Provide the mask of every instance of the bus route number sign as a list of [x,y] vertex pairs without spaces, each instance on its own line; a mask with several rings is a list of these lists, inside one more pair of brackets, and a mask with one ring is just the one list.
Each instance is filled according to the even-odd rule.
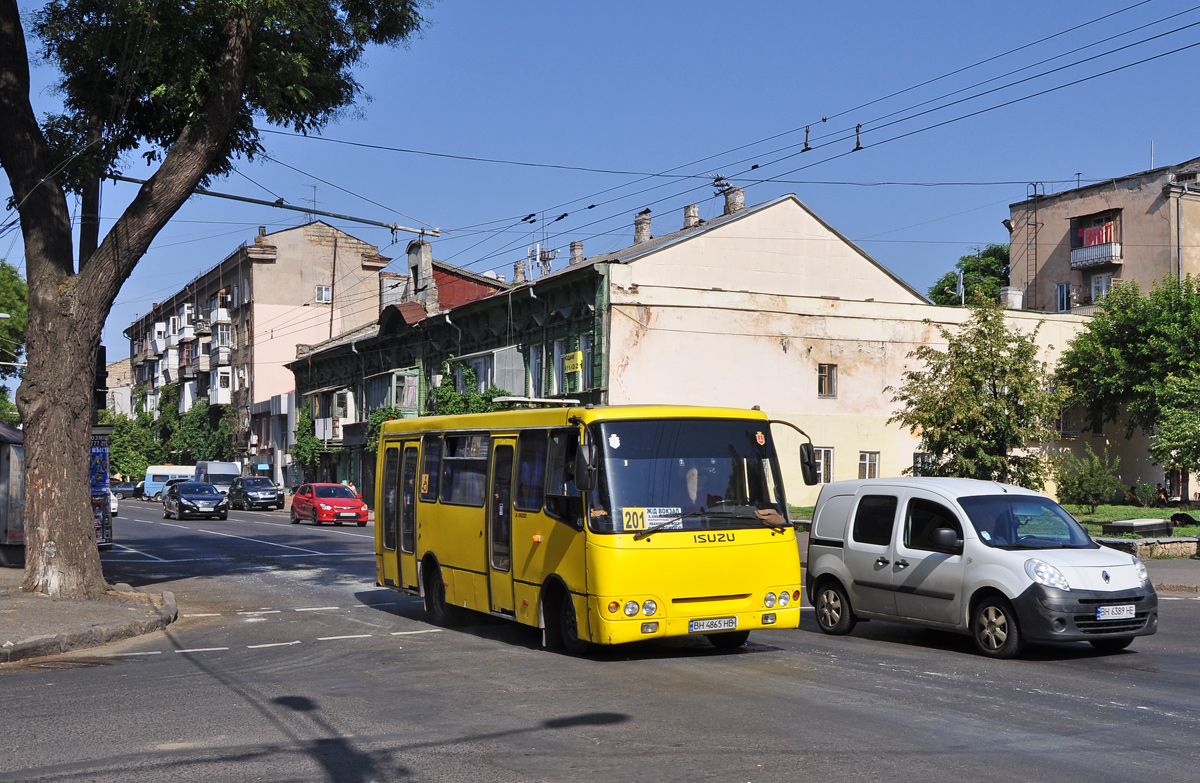
[[683,510],[679,507],[624,507],[621,512],[622,530],[634,532],[662,526],[666,529],[682,529],[682,522],[680,518]]

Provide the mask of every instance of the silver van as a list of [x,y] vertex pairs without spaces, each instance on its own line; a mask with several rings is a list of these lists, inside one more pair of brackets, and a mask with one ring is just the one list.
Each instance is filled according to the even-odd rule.
[[1157,597],[1143,563],[1132,555],[1097,544],[1071,515],[1046,496],[1020,487],[970,479],[900,478],[835,482],[823,486],[814,511],[808,547],[806,587],[821,630],[832,635],[849,633],[858,619],[879,619],[968,633],[984,655],[1005,659],[1019,655],[1027,641],[1056,642],[1088,641],[1099,650],[1114,651],[1127,647],[1135,637],[1157,631]]

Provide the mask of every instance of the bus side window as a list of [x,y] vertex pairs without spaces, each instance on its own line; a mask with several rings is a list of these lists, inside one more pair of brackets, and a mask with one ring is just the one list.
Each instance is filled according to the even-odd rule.
[[547,431],[526,431],[521,434],[518,444],[517,487],[514,506],[519,510],[536,512],[542,509],[547,456]]
[[419,478],[419,494],[422,502],[436,502],[438,495],[438,483],[442,448],[440,435],[435,434],[426,434],[422,440],[423,463],[421,474]]
[[546,514],[580,528],[582,524],[583,514],[583,503],[581,494],[575,485],[573,472],[579,432],[575,429],[554,431],[550,433],[545,488],[545,504]]
[[395,447],[389,447],[386,452],[383,476],[383,547],[388,550],[394,550],[396,546],[397,516],[397,474],[399,455],[399,449]]

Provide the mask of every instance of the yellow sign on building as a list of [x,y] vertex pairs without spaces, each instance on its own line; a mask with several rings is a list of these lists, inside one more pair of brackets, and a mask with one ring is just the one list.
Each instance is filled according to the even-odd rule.
[[582,371],[583,363],[583,351],[576,351],[564,355],[564,373],[576,373]]

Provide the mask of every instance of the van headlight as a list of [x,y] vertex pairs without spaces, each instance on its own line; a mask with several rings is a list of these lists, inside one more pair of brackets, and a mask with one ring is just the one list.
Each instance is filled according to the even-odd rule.
[[1028,575],[1035,583],[1065,591],[1070,591],[1069,583],[1059,569],[1041,560],[1034,558],[1026,561],[1025,570]]
[[1140,582],[1144,585],[1149,585],[1150,580],[1147,568],[1141,560],[1136,557],[1133,557],[1133,562],[1136,574]]

